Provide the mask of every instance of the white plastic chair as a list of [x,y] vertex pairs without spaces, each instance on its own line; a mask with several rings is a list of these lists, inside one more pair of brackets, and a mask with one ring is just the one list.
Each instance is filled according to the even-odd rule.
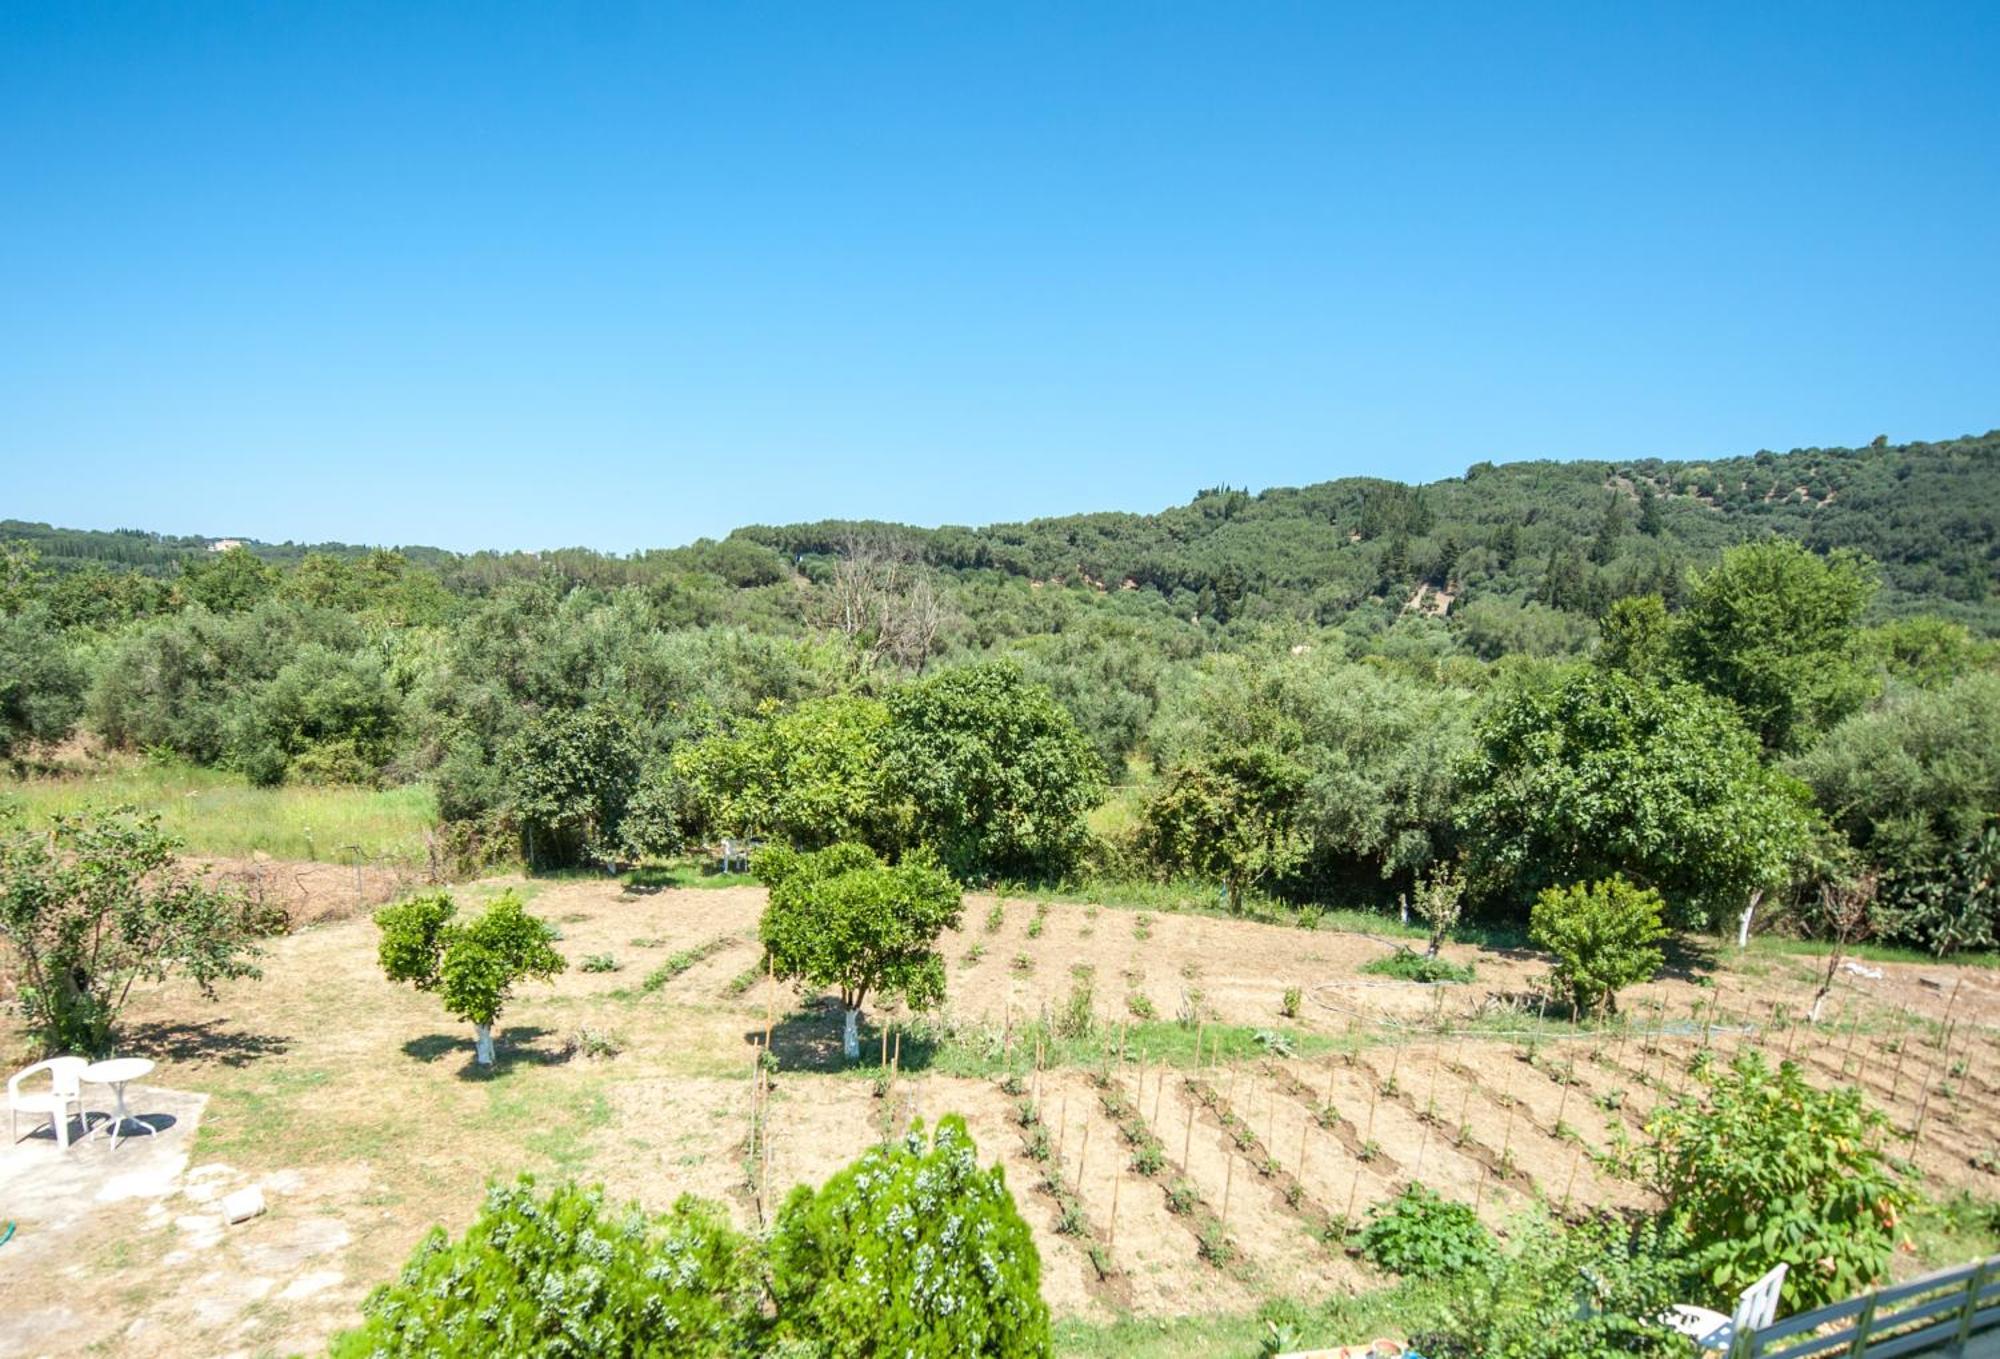
[[1704,1350],[1729,1352],[1738,1335],[1768,1326],[1774,1320],[1781,1290],[1788,1266],[1781,1262],[1741,1294],[1732,1315],[1726,1316],[1712,1310],[1691,1305],[1674,1305],[1661,1320],[1668,1327],[1692,1340]]
[[[89,1065],[85,1058],[71,1056],[59,1056],[36,1063],[13,1075],[7,1082],[7,1096],[10,1115],[10,1133],[14,1142],[19,1142],[18,1121],[22,1113],[46,1116],[61,1148],[66,1151],[70,1144],[69,1125],[72,1109],[80,1119],[82,1115],[82,1095],[80,1073]],[[46,1092],[22,1090],[22,1083],[43,1070],[51,1077],[51,1088]]]

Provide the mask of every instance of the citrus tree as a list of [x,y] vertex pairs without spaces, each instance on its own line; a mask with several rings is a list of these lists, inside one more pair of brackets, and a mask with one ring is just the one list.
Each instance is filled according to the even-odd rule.
[[128,807],[57,814],[46,831],[25,829],[17,814],[0,805],[0,934],[17,958],[18,1002],[41,1047],[48,1052],[106,1053],[121,1010],[135,982],[187,977],[211,1000],[221,980],[257,976],[255,949],[238,899],[208,887],[179,863],[180,841],[160,829],[157,814],[142,815]]
[[1477,747],[1461,770],[1462,786],[1472,790],[1460,803],[1458,819],[1477,888],[1525,906],[1545,887],[1618,875],[1659,891],[1687,924],[1699,924],[1739,905],[1750,892],[1782,886],[1810,840],[1815,822],[1804,786],[1763,766],[1757,741],[1728,704],[1689,684],[1655,685],[1615,671],[1579,667],[1549,683],[1519,682],[1496,698],[1481,722]]
[[760,923],[760,936],[776,976],[814,986],[839,988],[844,1013],[843,1050],[849,1061],[859,1057],[858,1027],[861,1007],[870,995],[897,995],[917,1010],[931,1007],[944,999],[945,962],[934,946],[941,931],[959,925],[963,900],[956,882],[927,854],[917,853],[890,867],[864,845],[841,843],[807,854],[779,846],[756,855],[752,868],[769,889],[769,901]]
[[448,893],[437,892],[381,909],[374,918],[380,930],[379,960],[389,980],[410,983],[420,991],[437,993],[449,1013],[476,1026],[476,1062],[487,1067],[495,1062],[491,1031],[517,983],[526,979],[549,980],[566,969],[566,961],[551,947],[556,933],[547,923],[527,913],[520,899],[510,892],[498,897],[481,915],[462,925],[455,920],[457,907]]
[[1104,795],[1104,771],[1089,740],[1047,689],[1028,680],[1018,663],[1001,661],[959,667],[902,686],[889,694],[890,725],[884,733],[883,792],[912,810],[914,838],[932,847],[960,880],[1055,877],[1073,867],[1089,837],[1083,817]]
[[795,1187],[781,1209],[770,1247],[770,1277],[780,1336],[813,1340],[828,1359],[890,1354],[932,1356],[1041,1356],[1050,1353],[1049,1316],[1039,1289],[1039,1253],[997,1166],[982,1170],[962,1117],[947,1114],[927,1141],[919,1123],[900,1141],[877,1146],[819,1188]]
[[1530,919],[1530,939],[1556,956],[1553,979],[1569,993],[1577,1014],[1615,1013],[1617,991],[1650,979],[1665,959],[1659,944],[1668,934],[1661,920],[1662,903],[1658,892],[1636,887],[1615,876],[1597,882],[1545,890],[1533,906]]
[[833,696],[775,708],[744,723],[731,733],[714,735],[675,750],[673,768],[690,790],[693,808],[706,830],[722,836],[755,831],[775,836],[798,848],[813,849],[844,840],[866,843],[885,852],[896,848],[904,815],[885,795],[881,780],[882,744],[889,721],[888,708],[878,700],[857,696]]

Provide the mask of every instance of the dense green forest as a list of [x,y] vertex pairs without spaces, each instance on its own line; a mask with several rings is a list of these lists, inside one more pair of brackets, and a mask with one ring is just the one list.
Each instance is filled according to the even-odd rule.
[[1715,924],[1757,897],[1797,929],[1823,928],[1822,903],[1864,893],[1876,934],[1940,949],[1991,946],[2000,800],[2000,595],[2000,433],[1941,443],[1796,450],[1706,462],[1486,463],[1424,487],[1361,477],[1254,494],[1222,487],[1159,514],[1087,514],[971,529],[853,522],[742,528],[725,539],[623,556],[255,543],[0,523],[0,754],[26,766],[81,726],[111,747],[237,770],[254,782],[431,783],[458,856],[524,855],[536,866],[670,853],[719,835],[752,832],[810,845],[857,838],[892,856],[923,844],[966,880],[1171,879],[1216,884],[1234,903],[1383,904],[1456,864],[1477,910],[1515,918],[1547,887],[1619,874],[1661,890],[1685,924]]

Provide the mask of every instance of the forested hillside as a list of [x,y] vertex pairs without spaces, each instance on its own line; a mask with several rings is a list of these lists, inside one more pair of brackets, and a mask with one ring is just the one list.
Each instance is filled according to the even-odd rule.
[[1253,494],[1219,487],[1160,514],[1089,514],[973,529],[845,522],[741,529],[724,539],[618,557],[578,549],[536,554],[260,544],[0,522],[0,753],[27,764],[81,725],[109,747],[237,770],[254,782],[430,783],[458,854],[524,855],[536,865],[659,854],[714,836],[752,830],[808,845],[857,838],[892,856],[925,845],[965,879],[1178,879],[1301,905],[1391,900],[1451,868],[1479,910],[1516,915],[1545,887],[1618,873],[1660,889],[1687,923],[1719,921],[1756,895],[1809,929],[1829,882],[1865,886],[1881,934],[1940,947],[1990,946],[1999,785],[2000,433],[1953,442],[1768,453],[1708,463],[1490,463],[1424,487],[1360,478]]

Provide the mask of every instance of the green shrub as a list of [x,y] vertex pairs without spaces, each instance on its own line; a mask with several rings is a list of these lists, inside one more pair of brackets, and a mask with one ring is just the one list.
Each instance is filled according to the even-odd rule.
[[1666,1205],[1668,1221],[1685,1233],[1709,1301],[1721,1308],[1780,1260],[1790,1265],[1783,1295],[1793,1309],[1811,1308],[1852,1295],[1883,1277],[1893,1253],[1898,1222],[1913,1198],[1877,1145],[1887,1121],[1854,1088],[1818,1089],[1789,1061],[1773,1071],[1755,1050],[1738,1054],[1727,1066],[1712,1062],[1694,1074],[1707,1096],[1695,1091],[1656,1113],[1647,1126],[1653,1140],[1639,1155],[1641,1167]]
[[1302,988],[1291,985],[1284,990],[1281,1002],[1281,1013],[1284,1017],[1296,1019],[1300,1013],[1303,996]]
[[1150,998],[1142,992],[1134,991],[1126,995],[1126,1006],[1132,1016],[1143,1021],[1150,1021],[1158,1019],[1158,1010]]
[[1495,1242],[1470,1205],[1446,1201],[1421,1184],[1412,1183],[1394,1198],[1372,1208],[1361,1234],[1362,1253],[1373,1263],[1392,1272],[1422,1279],[1446,1278],[1482,1268],[1492,1259]]
[[1579,883],[1543,891],[1531,909],[1530,938],[1556,956],[1553,981],[1569,993],[1578,1015],[1616,1012],[1616,991],[1651,978],[1665,958],[1658,944],[1668,934],[1661,922],[1663,903],[1657,891],[1633,886],[1617,875],[1587,885]]
[[812,1338],[830,1359],[878,1354],[1040,1356],[1050,1351],[1049,1317],[1039,1289],[1040,1263],[1035,1243],[997,1167],[982,1171],[962,1118],[946,1115],[928,1140],[919,1125],[899,1142],[878,1146],[817,1189],[798,1186],[783,1204],[770,1245],[770,1285],[779,1337]]
[[1461,1280],[1456,1302],[1440,1329],[1411,1335],[1411,1347],[1431,1359],[1585,1359],[1629,1355],[1686,1355],[1691,1348],[1655,1320],[1684,1295],[1685,1271],[1676,1259],[1679,1242],[1652,1221],[1634,1227],[1615,1215],[1608,1215],[1568,1228],[1545,1217],[1533,1217],[1509,1227],[1513,1248],[1504,1255],[1495,1253],[1486,1267]]
[[529,1356],[664,1356],[733,1354],[741,1348],[754,1299],[744,1240],[729,1228],[720,1208],[685,1197],[664,1217],[609,1209],[599,1190],[563,1185],[541,1198],[527,1175],[515,1185],[489,1187],[483,1209],[463,1238],[455,1241],[434,1227],[394,1283],[378,1287],[363,1305],[364,1324],[333,1341],[336,1359],[477,1353]]
[[611,953],[599,953],[586,956],[580,965],[580,970],[586,973],[607,973],[619,970],[619,964]]
[[1469,983],[1475,978],[1474,965],[1454,963],[1443,958],[1422,954],[1400,946],[1395,952],[1370,960],[1358,969],[1362,973],[1421,983]]

